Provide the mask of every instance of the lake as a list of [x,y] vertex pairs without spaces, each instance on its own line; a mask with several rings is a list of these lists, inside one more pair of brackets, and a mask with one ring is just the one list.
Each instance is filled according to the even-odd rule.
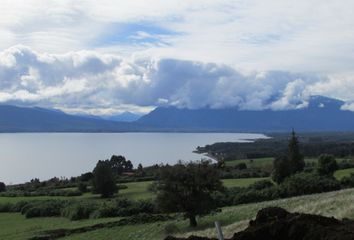
[[241,142],[259,138],[266,138],[261,134],[221,133],[13,133],[11,134],[0,134],[0,180],[7,184],[12,183],[19,183],[27,181],[33,178],[37,178],[44,180],[54,177],[67,177],[76,176],[88,171],[92,171],[97,161],[110,158],[112,154],[122,155],[131,160],[135,167],[140,163],[144,166],[162,163],[174,164],[179,160],[199,160],[204,156],[193,152],[197,146],[202,146],[216,142],[224,142],[228,141]]

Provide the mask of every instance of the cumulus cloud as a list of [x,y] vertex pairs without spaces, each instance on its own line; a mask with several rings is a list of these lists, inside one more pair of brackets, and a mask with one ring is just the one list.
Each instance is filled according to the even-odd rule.
[[128,56],[136,51],[145,51],[152,56],[193,60],[205,62],[215,62],[241,66],[245,68],[265,70],[277,69],[289,71],[311,71],[337,73],[354,69],[354,57],[352,53],[354,38],[354,18],[352,12],[354,1],[350,0],[333,1],[307,0],[290,1],[268,0],[196,0],[192,1],[176,0],[131,0],[127,1],[105,0],[100,1],[90,0],[55,0],[51,1],[41,0],[3,0],[0,9],[0,50],[18,44],[24,44],[40,52],[61,53],[89,49],[101,52],[123,53]]
[[182,108],[217,108],[236,107],[240,109],[250,109],[257,110],[266,108],[275,110],[307,107],[307,101],[311,95],[322,95],[339,98],[348,102],[345,108],[351,108],[354,99],[351,93],[354,88],[352,77],[334,76],[320,76],[312,74],[304,74],[281,71],[240,71],[228,65],[171,59],[162,59],[138,56],[125,57],[88,51],[71,52],[64,54],[52,54],[36,52],[25,46],[15,46],[0,52],[0,103],[59,108],[66,111],[75,113],[84,112],[92,114],[109,114],[129,110],[137,112],[146,112],[157,106],[174,106]]

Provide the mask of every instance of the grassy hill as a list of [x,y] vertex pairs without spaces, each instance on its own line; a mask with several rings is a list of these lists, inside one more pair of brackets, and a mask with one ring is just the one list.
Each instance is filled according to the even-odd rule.
[[[217,220],[221,222],[226,236],[232,235],[235,231],[239,231],[246,227],[249,220],[255,217],[258,210],[268,206],[279,206],[291,211],[319,214],[339,218],[354,218],[354,206],[352,203],[354,200],[354,189],[347,189],[339,191],[324,193],[278,200],[259,203],[248,204],[223,208],[222,212],[206,216],[199,219],[199,225],[197,229],[192,229],[188,227],[188,222],[181,217],[176,220],[147,224],[132,225],[109,228],[105,228],[89,232],[72,235],[61,239],[72,240],[79,240],[122,239],[120,240],[129,239],[161,239],[168,234],[183,236],[187,236],[192,234],[214,236],[215,232],[213,226],[213,222]],[[116,221],[118,218],[93,219],[78,221],[70,221],[67,219],[58,217],[26,219],[18,213],[0,213],[0,239],[6,240],[11,239],[17,240],[29,238],[44,230],[63,228],[76,228],[82,226],[87,226],[102,222]],[[165,231],[170,228],[169,232]]]

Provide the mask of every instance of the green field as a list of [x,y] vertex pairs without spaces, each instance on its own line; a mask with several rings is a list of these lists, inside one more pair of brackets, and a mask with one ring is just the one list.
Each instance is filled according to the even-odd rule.
[[[135,182],[127,183],[123,184],[128,187],[127,189],[123,189],[119,191],[119,196],[121,196],[130,199],[150,199],[154,197],[154,193],[147,191],[147,187],[153,182],[151,181],[146,181],[144,182]],[[86,193],[81,196],[70,197],[60,196],[46,196],[24,197],[0,197],[0,203],[13,202],[18,202],[26,200],[27,201],[32,200],[36,200],[59,199],[89,199],[96,200],[100,201],[101,200],[99,196],[100,195],[95,195],[90,193]]]
[[[145,181],[143,182],[137,182],[125,183],[128,189],[121,189],[118,194],[121,197],[127,198],[133,200],[146,199],[150,199],[154,198],[154,193],[147,190],[148,186],[153,182],[151,181]],[[13,203],[15,202],[35,200],[60,199],[89,199],[94,200],[101,201],[100,195],[95,195],[90,193],[86,193],[81,196],[70,197],[60,196],[46,196],[24,197],[0,197],[0,203],[12,202]],[[242,179],[228,179],[222,181],[226,187],[246,187],[255,182],[261,180],[268,178],[244,178]]]
[[[209,236],[214,234],[213,223],[216,220],[221,221],[224,226],[224,231],[231,236],[234,231],[244,228],[247,224],[249,219],[254,217],[257,211],[263,207],[268,206],[281,206],[292,211],[308,212],[338,217],[343,217],[354,218],[354,205],[351,204],[354,199],[354,189],[349,189],[336,192],[311,195],[260,203],[250,204],[224,208],[222,212],[213,215],[209,215],[199,219],[199,225],[198,230],[193,230],[188,227],[188,222],[182,219],[159,223],[134,225],[106,228],[85,233],[72,235],[61,239],[73,240],[86,239],[90,240],[97,239],[161,239],[166,235],[165,226],[172,224],[178,231],[177,235],[186,236],[192,233]],[[22,215],[18,213],[0,213],[0,240],[15,239],[26,239],[37,234],[42,231],[60,228],[75,228],[92,225],[97,223],[113,221],[117,221],[118,218],[93,219],[77,221],[71,221],[65,218],[58,217],[46,218],[37,218],[27,219]],[[154,198],[154,193],[147,190],[152,181],[141,182],[125,183],[128,188],[120,190],[118,196],[125,197],[133,200]],[[86,199],[96,201],[104,201],[97,195],[89,193],[76,197],[51,197],[47,196],[39,197],[0,197],[0,203],[39,199],[39,200],[50,199]],[[222,181],[226,187],[245,187],[257,181],[270,178],[245,178],[243,179],[226,179]],[[354,173],[354,169],[350,169],[338,170],[334,175],[339,179]]]
[[[348,189],[339,191],[298,197],[259,203],[249,204],[223,208],[221,213],[206,216],[199,219],[199,226],[196,230],[188,228],[188,222],[182,219],[150,224],[144,224],[107,228],[79,234],[75,234],[61,239],[72,240],[81,240],[119,239],[123,240],[146,239],[162,239],[166,235],[165,226],[173,224],[178,231],[175,235],[186,236],[193,234],[212,236],[216,235],[213,226],[213,222],[217,220],[221,222],[226,236],[229,237],[234,232],[242,229],[247,226],[249,219],[254,218],[259,209],[269,206],[280,206],[292,211],[312,213],[341,218],[354,218],[354,206],[352,203],[354,200],[354,189]],[[55,217],[51,218],[44,218],[26,219],[21,215],[17,213],[0,213],[0,239],[4,240],[11,239],[25,239],[41,231],[50,229],[63,228],[75,228],[101,222],[116,220],[118,218],[104,219],[98,219],[79,221],[70,221],[64,218]]]
[[346,176],[350,176],[352,172],[354,175],[354,168],[348,168],[350,169],[345,169],[339,170],[334,173],[334,175],[337,179],[341,179]]
[[268,179],[270,178],[243,178],[241,179],[226,179],[222,180],[225,187],[229,188],[232,187],[246,187],[258,181]]
[[[275,158],[269,157],[265,158],[247,159],[243,159],[228,161],[225,162],[226,166],[234,166],[241,163],[245,163],[246,164],[248,168],[263,168],[272,167],[274,159]],[[314,158],[306,158],[305,161],[307,163],[317,163],[318,159]],[[335,160],[337,160],[337,162],[340,162],[346,160],[350,160],[348,159],[340,158]]]

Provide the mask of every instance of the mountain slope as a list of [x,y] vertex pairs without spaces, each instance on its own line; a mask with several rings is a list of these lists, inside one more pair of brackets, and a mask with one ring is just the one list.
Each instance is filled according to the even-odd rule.
[[341,110],[340,108],[344,103],[339,100],[319,96],[311,98],[307,108],[292,110],[275,111],[271,110],[262,110],[258,111],[246,110],[239,110],[234,108],[222,109],[180,109],[172,107],[164,108],[157,108],[150,113],[140,118],[138,122],[144,124],[161,128],[169,129],[186,130],[211,131],[239,131],[243,132],[248,131],[253,132],[288,131],[292,128],[302,131],[354,131],[354,112]]
[[0,105],[0,132],[110,132],[133,131],[138,129],[137,124],[117,122],[78,116],[69,115],[57,110],[51,110],[40,108],[28,108],[5,105]]
[[120,122],[93,117],[69,115],[57,110],[51,110],[40,108],[28,108],[5,105],[0,105],[0,132],[118,132],[151,131],[198,131],[205,132],[209,131],[252,132],[287,132],[293,128],[299,131],[354,131],[354,112],[341,110],[341,107],[344,103],[338,100],[318,96],[320,97],[312,97],[307,108],[302,109],[277,111],[269,110],[252,111],[248,110],[239,110],[235,108],[219,109],[179,109],[174,107],[162,108],[157,108],[148,114],[133,122]]
[[142,115],[136,114],[129,112],[123,112],[123,113],[115,115],[109,116],[104,116],[101,118],[112,121],[127,122],[133,122],[139,119]]

